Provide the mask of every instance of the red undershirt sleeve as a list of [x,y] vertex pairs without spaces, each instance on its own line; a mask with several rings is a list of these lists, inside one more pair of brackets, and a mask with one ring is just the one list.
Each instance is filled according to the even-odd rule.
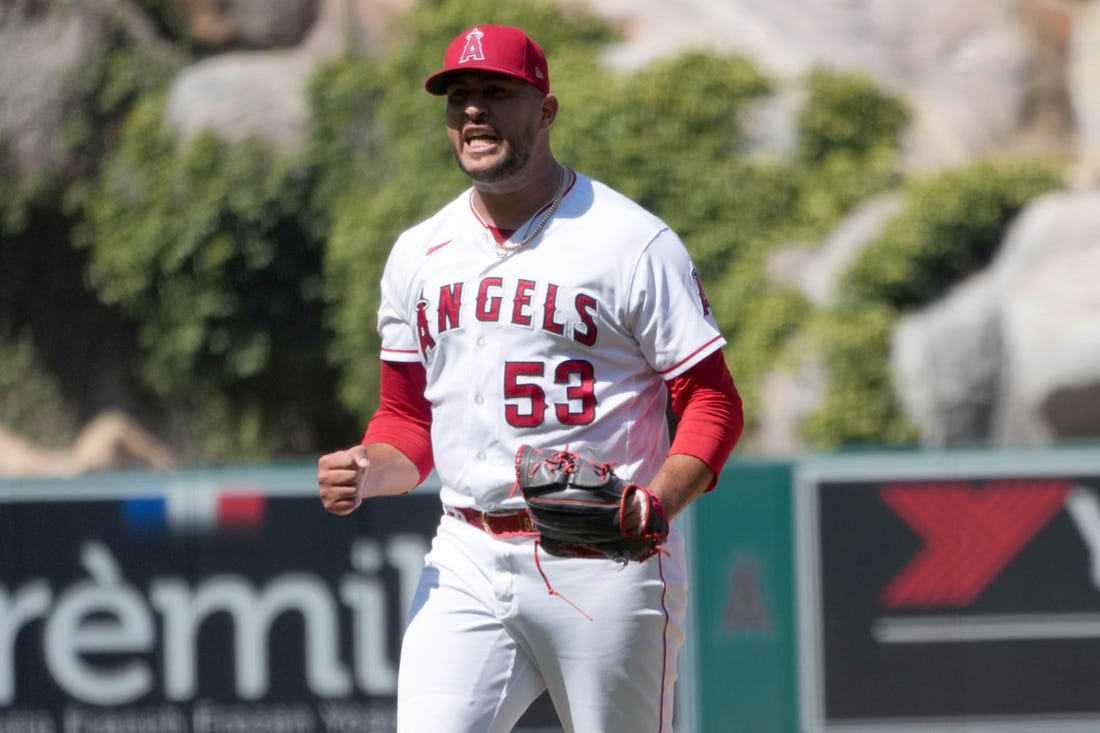
[[392,362],[383,360],[381,364],[380,383],[380,397],[378,409],[370,420],[362,440],[363,444],[380,442],[392,445],[413,461],[420,473],[420,482],[424,481],[435,465],[431,445],[431,406],[424,396],[426,373],[423,365],[418,362]]
[[718,350],[684,373],[666,382],[671,398],[673,412],[680,417],[669,454],[687,454],[703,460],[712,470],[716,477],[707,490],[712,489],[742,432],[744,424],[742,402],[722,353]]

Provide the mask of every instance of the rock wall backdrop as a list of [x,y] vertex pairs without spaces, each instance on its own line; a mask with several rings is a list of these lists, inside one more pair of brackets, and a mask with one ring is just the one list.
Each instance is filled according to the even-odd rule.
[[[557,0],[563,12],[589,12],[607,21],[622,36],[601,59],[605,67],[627,73],[690,50],[747,57],[774,81],[773,92],[754,106],[746,134],[755,155],[793,156],[797,111],[814,69],[858,70],[905,101],[911,113],[901,163],[910,174],[930,173],[995,157],[1039,157],[1057,162],[1065,177],[1061,187],[1027,203],[981,269],[898,321],[889,342],[890,378],[898,403],[926,446],[1033,445],[1100,438],[1100,219],[1100,0],[861,0]],[[308,144],[306,83],[320,63],[351,53],[370,58],[403,41],[401,22],[414,0],[4,0],[0,7],[0,171],[7,189],[31,201],[0,245],[9,251],[49,240],[49,232],[36,230],[36,213],[67,211],[52,182],[81,172],[112,142],[109,134],[74,147],[74,124],[98,112],[74,106],[74,71],[122,44],[141,47],[173,69],[164,105],[166,126],[183,146],[207,130],[228,141],[259,139],[277,150],[298,151]],[[770,253],[764,272],[771,282],[795,289],[818,309],[842,301],[845,272],[903,210],[900,192],[887,192],[861,203],[821,241],[791,243]],[[744,449],[778,457],[812,449],[800,425],[821,401],[831,378],[822,355],[809,347],[799,358],[774,365],[763,380]],[[121,408],[143,419],[171,444],[173,422],[130,393],[119,376],[127,356],[90,343],[86,370],[100,375],[68,377],[82,395],[65,435],[103,409]],[[22,322],[48,323],[39,306],[5,300],[0,291],[0,325],[15,333]],[[0,254],[0,284],[27,277],[26,260]],[[154,67],[127,72],[153,75]],[[65,266],[80,271],[79,259]]]

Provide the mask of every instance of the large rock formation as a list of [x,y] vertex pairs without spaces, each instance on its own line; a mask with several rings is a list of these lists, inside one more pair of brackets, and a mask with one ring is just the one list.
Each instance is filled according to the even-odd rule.
[[122,2],[55,3],[30,0],[6,0],[0,7],[0,170],[19,178],[62,174],[72,166],[72,152],[56,142],[62,138],[67,112],[81,100],[76,96],[80,91],[71,84],[75,72],[91,58],[105,54],[110,47],[110,29],[134,45],[159,43],[149,20],[133,6]]
[[627,40],[609,53],[609,62],[629,69],[693,46],[748,56],[779,81],[802,78],[814,66],[861,71],[907,99],[916,116],[908,139],[908,161],[912,167],[931,168],[963,163],[979,155],[1027,140],[1043,147],[1060,147],[1068,116],[1064,91],[1065,59],[1071,10],[1062,4],[1035,0],[990,0],[968,4],[949,0],[876,0],[844,4],[829,0],[727,0],[644,0],[570,0],[570,4],[586,6],[625,29]]
[[[300,42],[287,48],[217,54],[184,70],[173,85],[166,110],[166,118],[184,144],[204,130],[212,130],[225,139],[234,140],[257,136],[282,149],[297,150],[305,144],[308,115],[305,88],[310,75],[320,63],[347,51],[349,42],[361,47],[359,51],[367,51],[383,33],[382,28],[407,8],[408,0],[377,3],[350,2],[346,0],[318,0],[316,20]],[[238,26],[231,8],[218,4],[224,26]],[[237,0],[236,6],[256,5]]]
[[893,351],[894,380],[900,398],[927,443],[938,445],[995,444],[1014,446],[1037,445],[1100,435],[1100,291],[1095,284],[1100,268],[1100,189],[1052,193],[1036,201],[1019,217],[991,266],[924,311],[905,317],[895,332]]
[[174,5],[186,25],[188,36],[201,46],[212,48],[240,47],[267,48],[295,45],[300,42],[317,19],[319,0],[281,0],[275,3],[268,0],[177,0]]
[[[600,0],[558,0],[564,6],[584,6],[621,28],[625,41],[608,51],[607,63],[628,69],[693,47],[746,55],[787,90],[815,66],[860,70],[906,98],[915,114],[907,143],[907,164],[918,169],[965,163],[991,151],[1011,149],[1069,152],[1089,159],[1081,177],[1095,166],[1100,106],[1096,65],[1100,19],[1097,0],[994,0],[964,4],[953,0],[879,0],[841,4],[828,0]],[[205,128],[232,139],[255,135],[290,149],[303,144],[305,120],[304,82],[317,63],[344,51],[350,43],[366,53],[390,41],[388,30],[414,0],[174,0],[192,40],[209,54],[181,73],[174,86],[168,118],[184,139]],[[13,0],[0,9],[0,137],[21,163],[21,172],[60,164],[50,143],[64,116],[64,75],[103,42],[106,17],[124,18],[128,34],[152,36],[151,26],[131,0],[57,4],[31,0]]]
[[[989,152],[1024,146],[1045,151],[1061,151],[1069,142],[1065,135],[1073,117],[1066,85],[1067,70],[1086,64],[1094,45],[1071,41],[1088,33],[1074,28],[1075,19],[1087,25],[1092,17],[1068,6],[1041,0],[991,0],[979,3],[959,3],[954,0],[883,0],[861,3],[837,3],[830,0],[789,0],[779,3],[756,0],[560,0],[563,5],[584,7],[620,27],[626,40],[607,51],[609,65],[633,69],[657,58],[696,48],[749,56],[786,91],[815,66],[862,71],[906,99],[915,113],[906,146],[908,166],[924,169],[961,164]],[[209,59],[182,74],[174,90],[170,118],[185,137],[206,126],[234,139],[252,133],[284,145],[301,145],[303,124],[302,82],[316,62],[340,51],[339,44],[351,29],[364,38],[381,39],[386,24],[411,4],[409,0],[373,4],[343,0],[322,0],[314,28],[297,46],[278,52],[235,53]],[[1078,119],[1100,102],[1086,98],[1074,100]],[[221,7],[226,16],[237,7],[246,19],[249,3],[240,1]],[[226,18],[221,25],[236,27],[247,23]]]
[[1069,96],[1076,125],[1078,146],[1075,176],[1076,182],[1081,185],[1100,185],[1100,3],[1096,0],[1080,0],[1076,5],[1076,13],[1072,27],[1067,69]]

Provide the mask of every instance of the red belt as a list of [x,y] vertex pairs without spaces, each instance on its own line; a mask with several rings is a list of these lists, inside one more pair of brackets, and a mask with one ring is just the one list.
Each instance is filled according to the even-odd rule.
[[489,513],[466,507],[456,507],[444,506],[445,513],[483,530],[491,535],[496,536],[533,535],[538,534],[527,511],[523,510]]

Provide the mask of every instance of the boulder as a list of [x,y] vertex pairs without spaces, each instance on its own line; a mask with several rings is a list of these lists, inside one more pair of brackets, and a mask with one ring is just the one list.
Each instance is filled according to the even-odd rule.
[[774,368],[765,375],[762,381],[756,415],[752,416],[756,428],[743,442],[757,452],[772,457],[792,457],[803,453],[806,448],[800,427],[804,421],[821,403],[827,393],[829,384],[827,367],[820,355],[804,352],[800,361],[794,365]]
[[1100,271],[1100,188],[1047,195],[1028,208],[1007,238],[1000,258],[1001,317],[1005,356],[993,437],[996,442],[1012,445],[1041,445],[1055,441],[1100,435],[1100,290],[1097,286],[1097,275]]
[[258,138],[278,149],[291,150],[301,149],[307,140],[308,106],[303,88],[313,67],[312,60],[302,53],[266,51],[220,54],[188,67],[174,81],[165,109],[165,120],[184,147],[199,134],[210,130],[221,139],[238,142],[250,138]]
[[822,308],[834,306],[841,285],[841,279],[849,267],[868,245],[873,242],[904,204],[904,196],[899,192],[891,191],[876,195],[856,206],[817,248],[798,279],[799,288],[816,307]]
[[317,17],[320,0],[173,0],[173,5],[186,26],[188,36],[199,45],[209,48],[241,47],[264,48],[291,46],[301,42]]
[[166,107],[166,121],[183,146],[203,131],[209,131],[226,140],[260,139],[278,149],[294,151],[303,148],[307,138],[308,109],[305,88],[309,78],[319,63],[345,53],[349,43],[374,43],[384,34],[383,27],[408,8],[412,0],[391,0],[385,3],[350,3],[345,0],[320,0],[315,21],[299,44],[284,49],[245,51],[218,54],[198,62],[183,70],[173,83]]
[[62,137],[67,111],[80,102],[81,91],[69,83],[74,70],[108,50],[108,28],[113,28],[132,44],[157,43],[152,28],[142,13],[125,0],[84,3],[35,2],[31,0],[11,0],[0,4],[0,149],[6,173],[18,178],[46,174],[63,176],[73,163],[73,152],[56,143]]
[[999,316],[1000,292],[993,277],[985,271],[959,286],[946,298],[917,313],[900,318],[891,340],[891,370],[893,386],[906,416],[918,427],[922,444],[937,447],[984,444],[991,438],[992,419],[1003,362],[1003,348]]
[[1100,189],[1051,193],[1033,202],[1015,221],[990,268],[952,290],[944,299],[902,319],[895,331],[891,358],[895,384],[901,404],[920,430],[923,442],[941,447],[983,443],[1007,446],[1038,446],[1100,434],[1100,290],[1096,286],[1096,273],[1100,272]]
[[1081,186],[1091,186],[1100,185],[1100,0],[1089,0],[1076,3],[1074,22],[1072,28],[1071,51],[1068,58],[1068,84],[1079,148],[1076,152],[1077,166],[1073,174],[1074,182]]

